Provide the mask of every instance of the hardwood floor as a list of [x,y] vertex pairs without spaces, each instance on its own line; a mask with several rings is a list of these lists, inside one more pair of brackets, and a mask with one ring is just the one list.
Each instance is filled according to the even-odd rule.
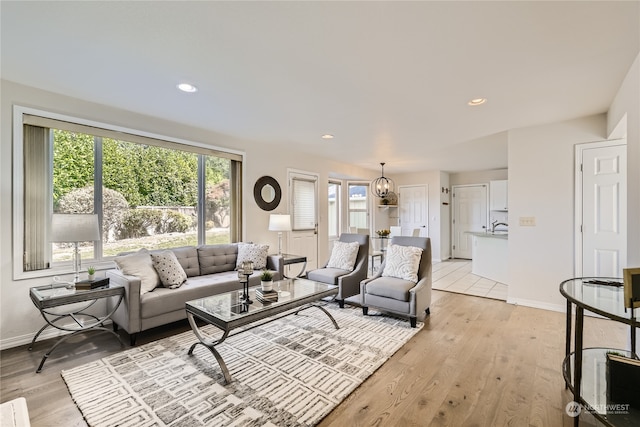
[[[430,316],[419,333],[320,423],[320,427],[368,426],[569,426],[574,421],[564,413],[565,406],[571,399],[570,393],[565,390],[561,372],[561,363],[564,356],[564,314],[506,304],[502,301],[434,290]],[[57,349],[39,374],[34,373],[42,356],[52,344],[50,340],[37,343],[31,353],[26,346],[5,350],[0,353],[0,397],[2,402],[21,396],[26,397],[32,426],[82,426],[87,425],[72,401],[59,371],[121,351],[120,346],[110,334],[101,333],[77,338],[78,348],[65,344]],[[588,317],[585,321],[585,346],[626,347],[628,330],[618,323]],[[190,329],[186,321],[143,333],[138,337],[139,345]],[[126,334],[122,333],[123,341],[128,342]]]

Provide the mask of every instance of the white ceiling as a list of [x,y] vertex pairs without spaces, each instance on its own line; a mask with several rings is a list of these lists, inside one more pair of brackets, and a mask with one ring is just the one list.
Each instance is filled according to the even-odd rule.
[[[507,167],[507,130],[606,112],[625,75],[640,49],[640,1],[500,2],[212,2],[62,2],[0,2],[1,25],[1,78],[46,90],[260,142],[293,145],[300,150],[377,170],[379,161],[387,161],[385,172],[395,173],[438,169],[454,172]],[[179,93],[175,84],[185,80],[200,88],[196,94]],[[484,106],[468,107],[467,100],[480,97],[489,98]],[[319,137],[327,132],[336,135],[330,142]]]

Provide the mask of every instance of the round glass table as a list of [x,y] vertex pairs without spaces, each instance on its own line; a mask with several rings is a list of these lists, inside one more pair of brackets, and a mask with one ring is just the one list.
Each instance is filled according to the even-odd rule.
[[[614,352],[624,356],[637,358],[636,349],[636,330],[640,325],[640,310],[625,309],[624,302],[623,280],[619,278],[597,277],[585,277],[566,280],[560,284],[560,292],[567,300],[565,358],[563,362],[563,373],[566,385],[573,393],[575,402],[581,405],[583,410],[587,410],[597,419],[607,426],[640,426],[640,408],[632,407],[626,402],[613,402],[608,391],[607,353]],[[596,348],[583,348],[583,330],[585,310],[630,326],[631,350]],[[575,309],[574,351],[571,352],[572,318],[573,305]],[[570,415],[575,416],[574,425],[578,426],[580,409]]]

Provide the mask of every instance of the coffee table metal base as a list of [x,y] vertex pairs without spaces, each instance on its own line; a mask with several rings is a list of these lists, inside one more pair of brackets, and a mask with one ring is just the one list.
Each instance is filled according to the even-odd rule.
[[236,335],[254,328],[290,315],[295,315],[304,310],[315,307],[319,309],[325,313],[331,321],[336,329],[340,329],[339,325],[330,313],[321,305],[317,303],[310,303],[294,311],[285,313],[281,315],[269,317],[266,321],[260,322],[252,326],[246,327],[234,334],[230,334],[232,328],[228,327],[224,329],[220,328],[224,333],[219,339],[213,339],[205,334],[198,326],[194,318],[199,316],[187,310],[187,317],[193,331],[199,341],[193,344],[187,353],[191,356],[195,347],[199,344],[210,350],[221,368],[225,380],[225,384],[229,384],[232,379],[226,364],[220,354],[214,347],[225,341],[227,337]]

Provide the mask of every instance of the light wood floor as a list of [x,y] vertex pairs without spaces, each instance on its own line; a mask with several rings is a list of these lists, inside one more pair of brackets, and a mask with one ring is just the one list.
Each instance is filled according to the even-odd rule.
[[[564,412],[565,405],[571,400],[571,395],[565,390],[561,372],[561,363],[564,356],[564,314],[511,305],[499,300],[464,295],[435,290],[430,315],[421,331],[320,423],[320,427],[370,426],[570,426],[573,422]],[[21,396],[26,397],[32,426],[85,426],[85,421],[72,401],[59,371],[121,351],[120,347],[110,334],[101,333],[77,338],[77,349],[67,344],[58,348],[39,375],[34,372],[40,359],[52,343],[45,341],[37,344],[31,353],[25,346],[0,352],[0,397],[2,402]],[[628,329],[608,320],[586,318],[585,323],[585,345],[626,347]],[[190,329],[185,321],[143,333],[137,340],[142,344]]]

